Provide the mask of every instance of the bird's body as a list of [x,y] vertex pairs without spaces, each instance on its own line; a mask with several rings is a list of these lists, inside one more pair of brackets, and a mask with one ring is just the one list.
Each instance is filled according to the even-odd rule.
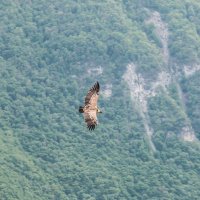
[[93,87],[89,90],[85,98],[85,105],[79,107],[79,112],[82,113],[83,113],[85,121],[89,130],[94,130],[96,126],[98,123],[97,117],[97,113],[101,113],[101,112],[97,105],[99,94],[100,86],[98,82],[96,82]]

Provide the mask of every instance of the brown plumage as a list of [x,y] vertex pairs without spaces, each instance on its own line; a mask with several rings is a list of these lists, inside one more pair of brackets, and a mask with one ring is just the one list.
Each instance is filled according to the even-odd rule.
[[100,86],[98,82],[96,82],[93,86],[88,92],[85,98],[85,103],[84,107],[80,106],[79,108],[79,112],[82,113],[83,113],[85,121],[89,130],[94,130],[98,123],[97,117],[97,113],[101,113],[97,105],[99,94]]

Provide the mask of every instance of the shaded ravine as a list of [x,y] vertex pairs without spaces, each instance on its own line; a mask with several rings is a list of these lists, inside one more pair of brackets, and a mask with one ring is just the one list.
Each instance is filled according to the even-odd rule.
[[180,84],[177,84],[177,88],[179,97],[181,101],[179,102],[181,102],[181,106],[185,114],[186,118],[185,126],[182,129],[181,134],[180,132],[180,137],[185,141],[191,142],[196,141],[197,141],[197,139],[190,120],[187,114],[186,109],[185,101],[184,101],[182,89],[181,90]]

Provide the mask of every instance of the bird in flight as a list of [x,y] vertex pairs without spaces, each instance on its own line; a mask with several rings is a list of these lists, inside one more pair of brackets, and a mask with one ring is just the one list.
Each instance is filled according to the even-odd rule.
[[79,107],[79,112],[82,113],[83,113],[85,121],[89,130],[94,130],[98,123],[97,117],[97,113],[102,113],[98,107],[97,105],[99,94],[100,86],[98,82],[98,80],[88,92],[85,98],[85,105]]

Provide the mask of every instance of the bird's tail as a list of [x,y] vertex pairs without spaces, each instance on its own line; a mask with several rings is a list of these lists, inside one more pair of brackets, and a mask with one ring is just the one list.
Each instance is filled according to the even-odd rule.
[[81,105],[79,108],[79,112],[81,113],[85,112],[83,110],[83,107]]

